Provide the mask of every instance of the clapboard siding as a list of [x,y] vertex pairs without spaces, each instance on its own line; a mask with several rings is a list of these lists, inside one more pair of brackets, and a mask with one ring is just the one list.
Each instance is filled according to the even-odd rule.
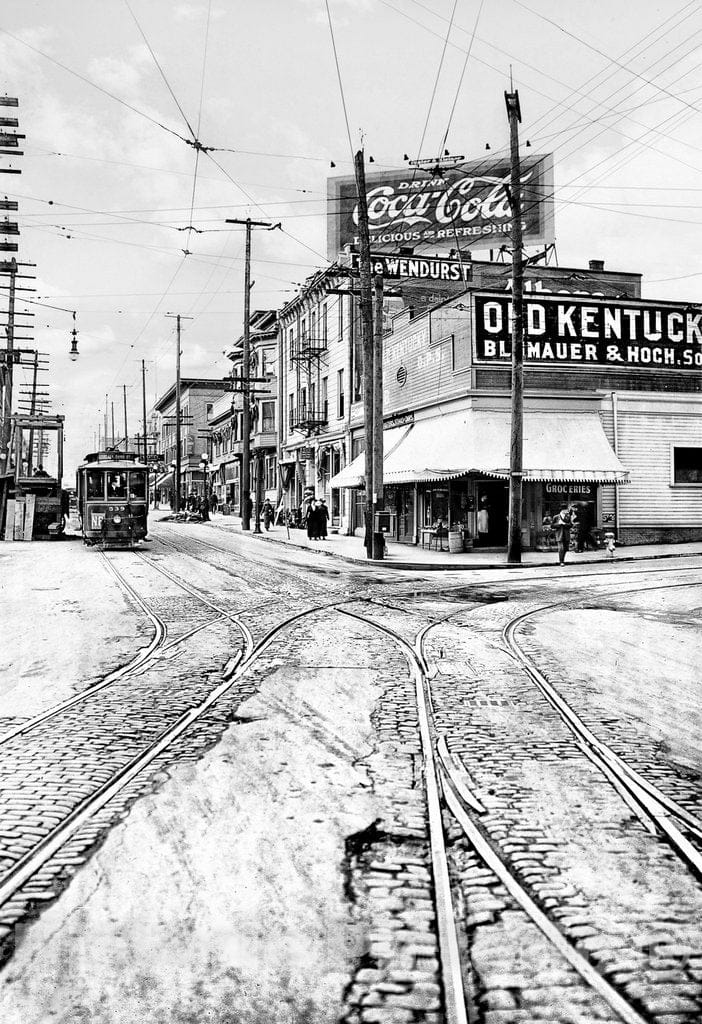
[[[383,375],[385,415],[402,410],[415,408],[465,395],[470,387],[470,348],[471,324],[469,311],[448,307],[420,316],[397,328],[384,338]],[[453,363],[454,342],[461,370],[454,371]],[[407,372],[403,387],[397,379],[400,366]]]
[[[614,523],[616,504],[618,496],[617,491],[617,486],[600,486],[600,512],[601,522],[607,524]],[[605,435],[614,449],[614,418],[611,401],[607,400],[603,402],[600,412],[600,417]],[[618,490],[621,491],[621,485]]]
[[702,408],[695,414],[631,411],[620,405],[618,417],[618,456],[630,473],[631,485],[619,488],[621,526],[702,527],[702,488],[670,486],[671,458],[671,444],[702,444]]

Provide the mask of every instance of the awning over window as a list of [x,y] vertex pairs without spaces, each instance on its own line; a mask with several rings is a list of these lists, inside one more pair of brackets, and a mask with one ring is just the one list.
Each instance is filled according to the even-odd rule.
[[158,478],[155,486],[158,488],[167,488],[172,486],[173,482],[173,471],[163,475]]
[[[507,479],[509,475],[510,415],[507,411],[467,410],[416,422],[392,448],[387,444],[384,462],[384,484],[434,481],[453,478],[472,473]],[[523,479],[535,481],[555,480],[609,483],[624,483],[628,481],[628,471],[623,467],[606,438],[599,416],[596,412],[567,412],[554,411],[546,413],[526,412],[524,416],[523,445]],[[363,471],[362,455],[332,480],[332,486],[358,487]],[[334,483],[343,476],[344,482]]]
[[[333,488],[357,488],[364,483],[365,475],[365,453],[361,453],[349,464],[329,480],[329,486]],[[385,465],[389,456],[408,433],[411,427],[406,426],[391,428],[384,431],[384,447]]]

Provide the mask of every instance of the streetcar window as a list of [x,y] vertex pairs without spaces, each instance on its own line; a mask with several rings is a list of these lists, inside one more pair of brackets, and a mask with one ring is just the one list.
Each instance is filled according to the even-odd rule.
[[127,499],[127,472],[111,471],[106,474],[107,480],[107,494],[108,500],[113,499]]
[[104,478],[101,471],[88,471],[87,475],[86,490],[86,496],[88,500],[99,500],[104,499]]
[[133,500],[144,500],[146,497],[146,482],[144,474],[140,472],[131,472],[129,476],[129,497]]

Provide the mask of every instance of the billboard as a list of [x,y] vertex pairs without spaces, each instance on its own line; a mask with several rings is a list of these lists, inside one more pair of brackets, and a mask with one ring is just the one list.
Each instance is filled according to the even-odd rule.
[[[452,249],[496,248],[508,241],[511,228],[511,211],[505,185],[509,186],[510,166],[508,158],[494,158],[462,163],[459,167],[442,169],[438,175],[407,166],[402,169],[372,172],[365,175],[371,245],[375,250],[405,246],[420,250],[445,251]],[[554,241],[553,214],[553,168],[552,155],[525,155],[521,163],[524,244],[545,245]],[[327,239],[329,259],[334,260],[347,244],[358,245],[358,209],[355,176],[329,177],[327,184]]]
[[[524,357],[527,362],[542,364],[568,364],[685,369],[702,369],[702,307],[685,304],[644,302],[640,301],[541,295],[537,298],[526,298],[524,304]],[[473,296],[475,361],[480,362],[507,361],[511,359],[512,298],[501,293],[479,294]]]

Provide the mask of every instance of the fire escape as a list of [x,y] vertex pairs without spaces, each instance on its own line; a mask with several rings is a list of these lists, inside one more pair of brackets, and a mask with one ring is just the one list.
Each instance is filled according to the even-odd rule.
[[292,342],[290,357],[296,368],[297,388],[297,403],[289,412],[289,429],[300,431],[309,436],[318,433],[328,422],[328,401],[321,399],[321,367],[327,356],[327,339],[314,330],[304,331]]

